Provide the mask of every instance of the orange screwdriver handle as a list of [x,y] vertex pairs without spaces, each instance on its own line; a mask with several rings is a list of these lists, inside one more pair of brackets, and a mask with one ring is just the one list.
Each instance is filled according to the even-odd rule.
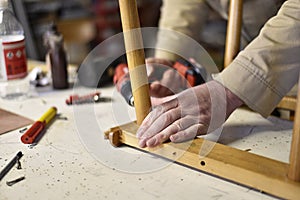
[[25,134],[22,135],[21,140],[24,144],[32,144],[38,135],[44,130],[46,123],[44,122],[36,121],[31,127],[31,128],[27,130]]

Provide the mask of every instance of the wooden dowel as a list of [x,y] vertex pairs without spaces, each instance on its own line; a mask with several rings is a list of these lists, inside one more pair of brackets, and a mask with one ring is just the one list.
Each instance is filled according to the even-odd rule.
[[133,93],[135,110],[137,119],[137,124],[140,125],[149,112],[151,108],[151,104],[149,92],[148,80],[146,71],[144,50],[143,49],[143,44],[138,13],[137,7],[136,0],[119,0],[121,19],[124,36],[125,47],[130,76],[131,84]]
[[243,1],[244,0],[231,0],[230,3],[228,20],[226,38],[225,50],[224,61],[224,67],[227,67],[233,60],[238,53],[240,49],[241,28],[242,24]]
[[277,106],[277,108],[287,109],[288,110],[295,111],[297,106],[297,97],[295,96],[285,96],[279,103]]
[[294,181],[296,181],[300,182],[300,98],[300,75],[299,77],[298,90],[297,95],[298,99],[297,101],[295,115],[293,131],[292,139],[291,143],[290,156],[290,163],[288,175],[288,178]]

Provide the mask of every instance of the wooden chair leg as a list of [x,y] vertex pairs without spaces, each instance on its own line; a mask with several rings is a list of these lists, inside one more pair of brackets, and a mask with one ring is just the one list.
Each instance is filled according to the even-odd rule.
[[[295,115],[292,140],[291,142],[290,157],[290,163],[288,175],[289,179],[300,182],[300,103],[299,98],[297,101]],[[297,96],[300,97],[300,75],[299,78],[299,82]]]
[[151,104],[149,92],[148,80],[145,63],[145,57],[143,48],[143,44],[138,13],[137,7],[136,0],[119,0],[121,19],[124,36],[125,47],[131,82],[131,85],[133,93],[135,110],[136,111],[137,123],[140,125],[149,112],[151,108]]
[[227,67],[233,60],[238,53],[240,49],[241,28],[242,24],[243,1],[244,0],[231,0],[230,3],[228,20],[226,38],[225,50],[224,63],[224,67]]

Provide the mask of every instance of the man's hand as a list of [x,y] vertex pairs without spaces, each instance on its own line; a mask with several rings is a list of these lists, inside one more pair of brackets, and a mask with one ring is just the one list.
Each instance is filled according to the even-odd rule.
[[139,147],[154,147],[161,144],[169,139],[173,142],[180,142],[192,139],[198,135],[205,134],[214,130],[221,126],[234,110],[244,103],[234,94],[218,82],[214,81],[210,81],[210,82],[188,89],[173,97],[173,99],[158,106],[150,112],[141,125],[137,132],[137,137],[139,140]]
[[164,97],[175,94],[187,88],[187,87],[184,86],[188,85],[186,81],[176,70],[172,68],[174,62],[173,62],[169,60],[156,58],[147,58],[146,61],[148,73],[149,81],[151,82],[150,87],[150,95],[153,97]]

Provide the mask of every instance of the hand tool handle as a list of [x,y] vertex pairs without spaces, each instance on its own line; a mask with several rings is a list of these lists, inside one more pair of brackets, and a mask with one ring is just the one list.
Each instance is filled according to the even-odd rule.
[[56,107],[52,107],[46,111],[40,118],[38,121],[43,122],[46,124],[48,124],[55,116],[57,112],[57,108]]
[[4,168],[0,173],[0,182],[3,178],[11,169],[23,155],[23,154],[20,150],[14,157]]
[[45,123],[38,121],[36,121],[21,137],[21,141],[25,144],[32,144],[37,136],[44,130],[45,124]]
[[55,107],[52,107],[40,117],[40,119],[35,122],[31,127],[31,128],[26,131],[21,137],[21,141],[25,144],[32,144],[34,141],[42,132],[48,123],[55,117],[57,110]]

